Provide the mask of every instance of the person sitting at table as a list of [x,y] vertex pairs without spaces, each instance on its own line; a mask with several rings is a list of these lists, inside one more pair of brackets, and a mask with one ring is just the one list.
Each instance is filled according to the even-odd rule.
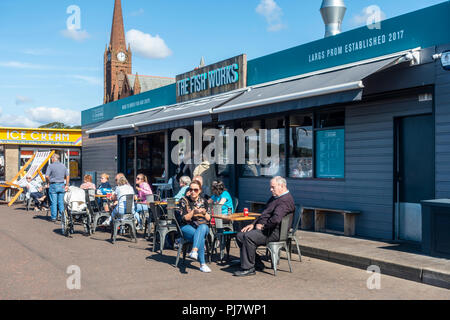
[[[126,195],[135,195],[134,189],[129,183],[124,174],[120,173],[116,175],[116,182],[117,186],[115,190],[112,195],[112,200],[115,206],[110,216],[116,218],[121,216],[125,213],[126,207]],[[134,200],[133,202],[133,212],[139,226],[141,224],[140,218],[135,209]],[[106,225],[106,226],[110,225],[111,219],[107,219],[102,225]]]
[[287,188],[287,184],[284,178],[277,176],[272,179],[270,183],[270,189],[272,196],[269,200],[262,214],[251,224],[245,227],[236,236],[237,242],[240,248],[240,260],[242,270],[235,272],[233,276],[247,276],[255,274],[255,266],[259,268],[264,268],[264,265],[256,253],[257,246],[267,245],[267,243],[279,240],[281,222],[284,216],[295,213],[295,208],[294,199]]
[[193,248],[189,255],[190,258],[200,261],[200,271],[205,272],[211,272],[211,269],[206,265],[205,258],[205,239],[209,232],[208,222],[211,220],[210,207],[206,199],[200,195],[202,190],[201,183],[195,179],[189,184],[190,189],[189,190],[190,195],[182,198],[180,202],[180,206],[182,215],[181,220],[181,229],[186,240],[193,241]]
[[101,176],[100,180],[100,184],[97,189],[101,191],[103,195],[106,195],[108,193],[112,192],[112,188],[109,182],[109,175],[105,173],[102,173]]
[[[138,174],[136,178],[136,189],[138,192],[138,201],[141,202],[136,205],[136,211],[140,214],[145,211],[148,211],[148,206],[146,203],[146,199],[147,195],[152,195],[153,193],[150,186],[148,183],[147,175],[146,177],[144,174]],[[139,225],[139,228],[142,229],[142,225]]]
[[80,188],[84,190],[91,190],[89,189],[95,190],[96,188],[95,184],[92,183],[92,176],[90,175],[85,175],[83,180],[84,182],[85,183],[81,184]]
[[180,189],[178,193],[174,196],[175,200],[178,201],[185,196],[189,188],[189,183],[190,185],[191,181],[190,177],[186,176],[182,176],[180,179],[179,183],[180,185]]
[[215,181],[212,183],[212,187],[211,189],[213,193],[210,200],[207,201],[211,204],[218,204],[222,205],[222,212],[220,212],[224,215],[228,215],[230,213],[234,213],[233,202],[231,196],[228,191],[227,191],[223,182],[221,181]]
[[[197,181],[201,183],[202,187],[202,191],[203,189],[203,185],[204,181],[202,177],[203,176],[197,175],[199,176],[194,176],[192,180],[193,181],[197,180]],[[211,199],[210,198],[210,196],[203,191],[202,192],[200,196],[205,198],[207,200]],[[189,190],[188,190],[186,194],[188,194]]]

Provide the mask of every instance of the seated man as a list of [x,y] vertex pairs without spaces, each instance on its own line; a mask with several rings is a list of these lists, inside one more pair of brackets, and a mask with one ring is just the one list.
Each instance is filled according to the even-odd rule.
[[233,276],[246,276],[255,274],[255,263],[263,265],[261,261],[255,261],[260,257],[257,257],[256,250],[258,246],[265,245],[270,242],[278,241],[280,236],[280,228],[281,222],[284,216],[295,213],[295,204],[292,196],[287,188],[287,184],[285,179],[281,177],[274,177],[270,183],[270,189],[273,195],[268,202],[261,216],[251,224],[245,227],[236,236],[240,250],[240,260],[242,270],[235,272]]
[[25,187],[30,194],[31,199],[34,201],[35,207],[35,211],[38,211],[42,209],[42,204],[46,197],[43,193],[43,189],[40,183],[37,182],[36,179],[32,179],[32,177],[27,175],[26,179],[26,183]]

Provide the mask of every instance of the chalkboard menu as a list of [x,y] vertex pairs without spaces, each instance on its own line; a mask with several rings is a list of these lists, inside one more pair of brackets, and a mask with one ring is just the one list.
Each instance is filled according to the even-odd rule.
[[339,129],[333,130],[316,131],[316,178],[344,178],[345,159],[344,155],[345,151],[345,129]]

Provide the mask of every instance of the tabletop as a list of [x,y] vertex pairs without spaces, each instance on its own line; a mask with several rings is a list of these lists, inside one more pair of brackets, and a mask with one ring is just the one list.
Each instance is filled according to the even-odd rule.
[[253,213],[249,212],[248,215],[249,216],[244,216],[244,213],[235,213],[231,215],[212,215],[213,218],[225,220],[234,221],[248,221],[257,220],[255,219],[261,215],[262,214],[257,213]]

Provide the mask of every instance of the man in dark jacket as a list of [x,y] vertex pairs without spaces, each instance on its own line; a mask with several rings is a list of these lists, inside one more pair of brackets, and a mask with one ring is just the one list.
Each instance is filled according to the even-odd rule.
[[242,229],[236,236],[240,250],[241,270],[234,273],[235,276],[246,276],[255,274],[255,263],[263,263],[260,261],[256,261],[257,257],[256,252],[257,247],[275,241],[279,241],[281,221],[286,215],[295,213],[295,204],[292,196],[287,188],[286,180],[281,177],[274,177],[270,183],[270,189],[273,195],[268,202],[261,216],[251,224]]

